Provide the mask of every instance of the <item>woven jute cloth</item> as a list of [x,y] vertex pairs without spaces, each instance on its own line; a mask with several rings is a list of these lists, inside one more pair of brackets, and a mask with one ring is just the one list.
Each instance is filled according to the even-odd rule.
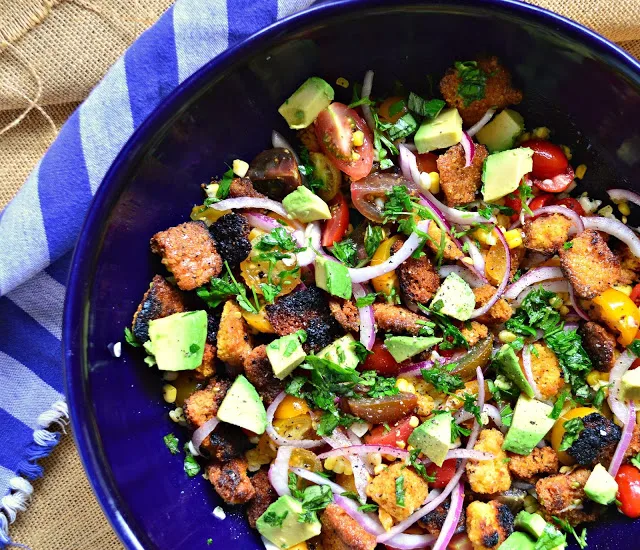
[[[171,0],[0,0],[0,131],[18,118],[31,101],[38,105],[19,123],[0,135],[0,209],[14,196],[29,173],[55,137],[57,130],[131,42],[170,6]],[[44,479],[34,482],[34,495],[27,511],[20,514],[11,531],[14,540],[36,550],[119,550],[123,548],[107,522],[93,495],[70,435],[66,434],[53,454],[42,462],[46,472]],[[640,0],[539,0],[534,3],[576,20],[618,42],[636,57],[640,57]]]

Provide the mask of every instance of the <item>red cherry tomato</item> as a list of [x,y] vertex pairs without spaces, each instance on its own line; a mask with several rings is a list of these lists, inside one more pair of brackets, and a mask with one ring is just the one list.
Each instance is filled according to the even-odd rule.
[[401,364],[395,361],[395,360],[384,344],[382,340],[376,340],[371,351],[373,352],[367,356],[362,366],[362,370],[373,370],[386,376],[396,376],[400,370]]
[[416,157],[418,170],[421,172],[431,173],[432,172],[439,172],[437,165],[437,157],[434,153],[426,152],[428,153],[418,154]]
[[639,367],[640,367],[640,358],[638,358],[634,360],[629,368],[629,370],[633,370]]
[[510,222],[515,222],[519,217],[520,212],[522,208],[522,202],[520,198],[510,193],[505,199],[505,205],[515,211],[510,217]]
[[331,246],[336,242],[341,241],[349,226],[349,206],[342,193],[338,193],[329,203],[329,210],[331,213],[331,219],[326,221],[322,233],[322,246]]
[[[373,163],[373,138],[365,121],[352,109],[341,103],[334,102],[326,109],[320,112],[314,123],[316,135],[320,146],[333,164],[339,169],[351,177],[353,181],[357,181],[370,173]],[[353,145],[353,133],[358,130],[364,134],[363,144],[358,146]]]
[[454,475],[457,468],[457,460],[455,459],[444,460],[442,467],[439,467],[433,463],[426,466],[426,470],[429,476],[435,476],[435,482],[430,483],[431,487],[440,489],[446,486]]
[[574,171],[569,165],[564,172],[549,179],[532,179],[533,184],[537,186],[541,190],[550,193],[560,193],[565,191],[574,180]]
[[561,199],[555,202],[556,205],[564,206],[572,210],[581,216],[586,216],[586,213],[578,200],[570,197],[566,197],[568,198]]
[[634,518],[640,517],[640,471],[633,466],[626,464],[621,466],[616,476],[616,481],[618,485],[617,499],[620,503],[620,511],[629,517]]
[[640,306],[640,284],[637,284],[633,289],[630,295],[631,300],[637,305]]
[[551,205],[555,203],[555,196],[551,194],[547,193],[543,193],[530,200],[529,207],[532,211],[545,206]]
[[388,430],[384,425],[380,425],[373,428],[369,434],[365,436],[365,443],[373,445],[382,445],[397,446],[397,442],[402,442],[406,445],[408,439],[414,429],[410,424],[410,416],[398,422]]
[[568,166],[568,160],[560,147],[546,140],[538,139],[531,139],[522,143],[520,147],[527,147],[533,150],[533,165],[532,174],[534,178],[541,179],[552,178],[564,172]]

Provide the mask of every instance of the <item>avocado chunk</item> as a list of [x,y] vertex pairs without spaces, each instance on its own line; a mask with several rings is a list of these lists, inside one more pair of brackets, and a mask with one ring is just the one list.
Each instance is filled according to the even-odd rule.
[[285,495],[279,498],[267,508],[263,515],[259,517],[255,525],[261,535],[280,548],[286,549],[319,535],[321,531],[321,522],[316,519],[310,522],[300,522],[299,518],[303,511],[302,503],[291,496]]
[[432,299],[431,308],[441,313],[449,316],[461,321],[469,320],[474,310],[476,301],[474,293],[468,283],[455,273],[450,273],[444,280]]
[[522,455],[528,455],[554,425],[555,420],[548,416],[552,410],[551,406],[521,394],[517,401],[511,424],[501,449],[506,450]]
[[483,186],[482,190],[484,201],[494,201],[501,198],[518,189],[522,179],[526,174],[532,171],[533,165],[532,159],[533,152],[530,148],[518,148],[491,154],[485,161],[482,177]]
[[522,509],[515,518],[515,527],[527,532],[537,539],[541,537],[548,523],[538,513],[530,513]]
[[514,147],[516,139],[521,135],[524,130],[524,118],[518,113],[510,109],[505,109],[497,115],[476,134],[476,138],[479,143],[485,145],[490,153],[504,151]]
[[408,444],[418,449],[434,463],[439,467],[441,467],[450,448],[451,442],[451,426],[453,418],[450,412],[438,414],[427,420],[413,431],[408,440]]
[[320,112],[328,107],[334,98],[334,90],[326,81],[318,77],[310,77],[279,107],[278,111],[285,119],[291,129],[302,129],[307,127],[314,122]]
[[345,368],[355,369],[359,363],[359,359],[355,352],[355,348],[356,342],[354,338],[351,334],[347,334],[321,350],[316,355],[319,357],[328,360]]
[[506,344],[500,348],[493,361],[494,367],[501,373],[514,383],[523,393],[532,398],[534,397],[534,392],[531,386],[527,380],[520,366],[519,361],[512,347]]
[[634,370],[629,370],[622,376],[621,383],[621,397],[625,400],[640,400],[640,369],[632,369]]
[[594,468],[589,477],[584,487],[585,494],[593,501],[600,504],[607,505],[611,503],[615,500],[618,489],[618,485],[615,480],[602,465],[598,463]]
[[158,369],[171,371],[194,370],[202,363],[207,333],[207,315],[204,310],[176,313],[166,317],[149,321],[149,327],[148,331],[149,339],[144,345],[146,351],[154,356]]
[[438,116],[433,119],[427,119],[421,125],[415,135],[414,140],[418,153],[423,153],[438,149],[443,149],[454,145],[460,142],[463,134],[462,125],[462,119],[456,108],[443,109]]
[[266,411],[261,398],[254,387],[243,375],[239,375],[229,389],[220,406],[217,415],[220,421],[235,425],[253,432],[259,435],[265,432],[267,421]]
[[404,336],[388,336],[384,343],[387,349],[398,363],[402,362],[411,357],[431,348],[442,341],[442,338],[428,337]]
[[298,332],[276,339],[266,346],[266,353],[272,367],[275,377],[279,379],[283,379],[287,376],[299,365],[304,361],[306,354],[303,349],[300,340]]
[[283,199],[282,203],[289,216],[297,219],[304,223],[331,218],[331,214],[328,206],[326,202],[316,195],[306,187],[301,185]]
[[351,278],[347,267],[342,264],[324,257],[325,256],[317,255],[315,265],[315,278],[316,286],[335,296],[347,299],[351,299],[352,289]]
[[536,545],[526,534],[519,532],[514,532],[499,546],[499,550],[535,550]]

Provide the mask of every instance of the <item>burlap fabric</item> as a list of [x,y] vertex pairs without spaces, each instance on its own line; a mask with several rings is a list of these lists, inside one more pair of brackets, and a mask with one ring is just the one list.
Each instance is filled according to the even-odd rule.
[[[37,102],[51,120],[35,108],[19,124],[0,135],[0,209],[11,199],[55,136],[53,125],[58,129],[127,46],[171,4],[171,0],[0,0],[0,133],[39,95]],[[121,550],[122,546],[111,530],[92,493],[71,438],[68,434],[52,456],[43,461],[47,476],[34,484],[35,494],[26,513],[21,513],[10,531],[14,539],[34,550]],[[640,57],[640,0],[538,0],[534,3],[574,19],[618,42],[635,56]]]

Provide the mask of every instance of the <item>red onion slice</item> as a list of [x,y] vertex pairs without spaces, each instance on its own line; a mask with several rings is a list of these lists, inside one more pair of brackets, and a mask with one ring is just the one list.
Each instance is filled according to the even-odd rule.
[[267,232],[271,231],[280,225],[277,220],[266,215],[258,212],[245,212],[244,214],[248,221],[251,226]]
[[625,350],[619,357],[611,371],[610,370],[609,381],[612,384],[609,390],[609,395],[607,400],[611,410],[614,414],[622,423],[626,422],[628,413],[627,408],[620,398],[621,380],[623,376],[627,371],[635,359],[635,357],[629,350]]
[[411,453],[407,451],[394,446],[386,445],[377,445],[363,444],[349,447],[336,448],[318,455],[319,459],[323,460],[330,457],[337,456],[341,456],[362,455],[372,453],[379,453],[392,456],[403,459],[407,459]]
[[493,306],[500,298],[504,292],[508,284],[511,270],[511,258],[508,244],[501,229],[497,226],[493,228],[505,250],[506,265],[504,275],[502,280],[496,291],[490,300],[480,308],[474,310],[471,316],[472,319],[482,316],[493,307]]
[[[392,255],[384,262],[378,265],[359,268],[348,268],[352,283],[362,283],[390,272],[394,270],[410,257],[421,244],[422,240],[415,231],[405,242],[398,252]],[[417,225],[418,230],[426,233],[430,220],[423,220]]]
[[495,109],[489,109],[478,122],[467,130],[467,134],[471,137],[475,135],[478,132],[491,120],[495,113]]
[[578,302],[572,285],[568,285],[568,289],[572,306],[579,317],[584,320],[589,321],[590,319],[589,317],[580,306]]
[[[495,406],[489,404],[485,404],[482,410],[482,413],[487,415],[495,424],[498,428],[498,429],[502,430],[505,426],[504,426],[500,412]],[[473,414],[463,409],[462,409],[456,413],[454,417],[457,424],[461,423],[474,418]]]
[[272,146],[275,148],[282,148],[286,149],[291,152],[298,166],[301,164],[300,159],[297,154],[295,150],[283,136],[277,131],[273,130],[272,133]]
[[473,272],[484,284],[488,283],[485,272],[485,260],[477,246],[466,234],[461,241],[467,245],[469,256],[473,262],[473,267],[463,262],[465,266]]
[[533,375],[531,359],[530,344],[525,344],[522,351],[522,357],[524,373],[526,378],[534,393],[534,397],[539,400],[542,400],[542,396],[538,388]]
[[582,217],[585,228],[605,232],[615,237],[626,244],[634,256],[640,257],[640,240],[631,229],[621,222],[615,219],[606,218],[598,216]]
[[636,412],[633,400],[629,401],[627,418],[628,418],[624,425],[621,437],[609,467],[608,471],[611,476],[615,477],[623,460],[632,438],[636,421]]
[[191,441],[193,449],[199,452],[200,446],[206,438],[208,436],[214,431],[220,421],[216,416],[208,420],[193,433]]
[[[545,290],[552,292],[557,293],[563,292],[568,293],[570,292],[570,286],[567,280],[552,280],[550,281],[544,281],[538,285]],[[514,306],[519,306],[524,300],[528,294],[525,288],[525,291],[521,292],[518,296],[513,303]]]
[[569,234],[580,234],[585,228],[582,218],[573,210],[564,206],[557,206],[554,205],[550,206],[545,206],[532,211],[532,216],[535,217],[545,214],[557,214],[562,215],[570,219],[573,223],[573,227]]
[[632,191],[624,189],[611,189],[607,191],[610,198],[614,201],[627,201],[640,206],[640,195]]
[[[362,458],[354,455],[349,458],[352,468],[356,490],[361,500],[364,502],[366,501],[366,487],[369,481],[369,475],[365,464]],[[341,428],[336,428],[330,436],[323,436],[323,440],[333,448],[338,449],[348,448],[352,446],[351,440],[347,436]]]
[[242,197],[226,199],[212,204],[209,207],[215,210],[229,210],[253,208],[258,209],[262,209],[272,211],[286,218],[287,217],[287,213],[281,203],[267,198]]
[[270,438],[277,444],[281,446],[297,447],[305,449],[310,449],[324,445],[324,440],[297,440],[285,438],[279,435],[273,426],[273,421],[275,413],[279,405],[286,396],[284,391],[278,395],[267,409],[267,424],[266,431]]
[[278,448],[276,457],[274,461],[270,466],[268,474],[269,480],[274,489],[279,496],[290,495],[291,493],[288,486],[288,481],[289,461],[294,447],[282,446]]
[[419,186],[420,178],[420,173],[417,165],[417,161],[414,153],[412,153],[406,145],[402,144],[398,145],[399,155],[399,161],[401,170],[404,177],[410,181],[413,181],[416,186]]
[[312,222],[307,225],[301,239],[298,236],[299,231],[294,232],[300,247],[305,247],[305,249],[297,254],[297,261],[299,266],[304,267],[308,266],[314,263],[316,258],[316,251],[321,251],[321,235],[322,231],[319,222]]
[[468,212],[449,207],[440,202],[430,191],[422,190],[421,193],[425,199],[429,200],[433,205],[439,209],[447,220],[451,223],[462,225],[483,224],[496,222],[494,215],[488,220],[476,212]]
[[[373,308],[372,305],[369,305],[358,308],[360,328],[359,332],[360,336],[360,342],[365,346],[367,350],[371,350],[375,342],[376,330]],[[365,297],[367,293],[366,289],[359,283],[352,283],[353,294],[356,299]]]
[[487,284],[486,280],[481,279],[473,272],[459,265],[446,265],[439,268],[438,272],[441,278],[446,278],[450,273],[455,273],[464,280],[473,288],[477,288]]
[[564,274],[560,267],[543,267],[530,270],[517,281],[508,287],[505,292],[504,297],[510,299],[515,299],[527,288],[537,283],[551,279],[560,279],[564,278]]
[[[369,98],[372,90],[372,86],[374,74],[374,72],[370,70],[365,73],[363,81],[362,92],[362,98]],[[366,122],[370,129],[372,133],[376,131],[375,121],[372,115],[370,106],[364,103],[361,107]]]
[[465,167],[469,167],[472,163],[475,155],[475,146],[471,138],[467,133],[468,132],[463,132],[461,142],[460,142],[464,150],[465,156]]
[[464,484],[459,482],[457,486],[452,493],[450,507],[438,537],[433,547],[433,550],[445,550],[454,534],[461,514],[464,500]]
[[339,495],[340,494],[346,492],[345,488],[336,483],[331,481],[325,477],[318,474],[302,468],[297,467],[293,467],[289,469],[298,476],[309,481],[318,485],[325,485],[331,488],[334,493]]

